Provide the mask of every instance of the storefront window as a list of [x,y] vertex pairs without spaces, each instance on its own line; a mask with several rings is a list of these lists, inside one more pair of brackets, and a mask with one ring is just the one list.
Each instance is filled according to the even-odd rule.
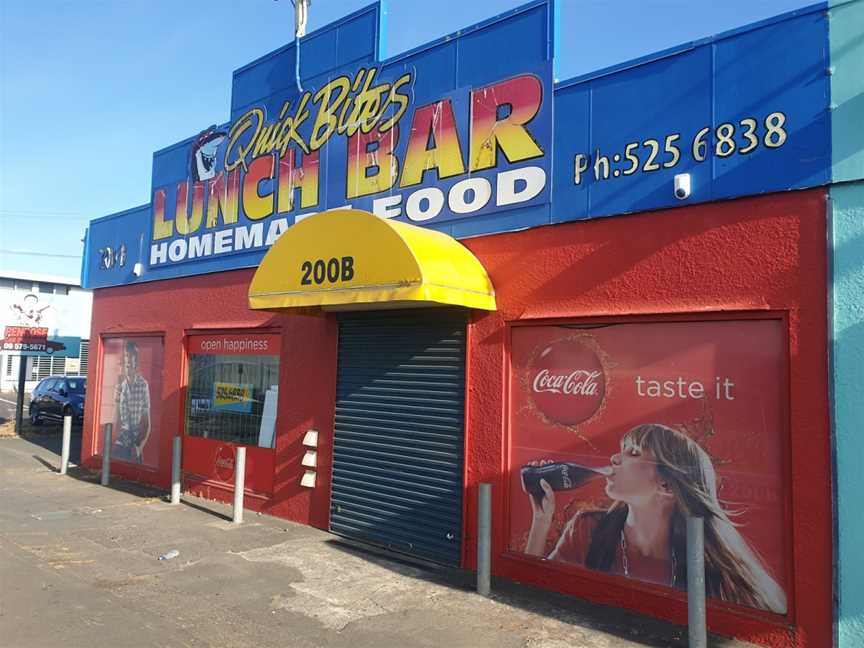
[[279,336],[271,334],[214,334],[190,337],[189,354],[188,394],[186,405],[186,435],[226,442],[274,448],[276,407],[278,395],[279,360]]
[[111,454],[112,461],[122,461],[157,469],[159,457],[162,365],[163,361],[163,341],[161,337],[151,336],[104,338],[103,343],[103,354],[99,419],[100,426],[111,422],[113,431]]
[[782,614],[786,612],[789,529],[785,513],[784,336],[782,320],[766,320],[619,323],[602,326],[527,326],[513,328],[510,429],[510,550],[544,559],[544,565],[582,568],[679,590],[686,589],[686,516],[693,513],[705,519],[706,589],[711,598]]

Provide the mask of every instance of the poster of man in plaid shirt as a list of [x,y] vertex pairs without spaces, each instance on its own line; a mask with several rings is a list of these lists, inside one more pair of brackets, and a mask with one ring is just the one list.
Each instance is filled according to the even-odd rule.
[[139,370],[139,355],[137,343],[128,339],[124,345],[122,374],[115,388],[115,400],[117,407],[119,432],[114,443],[113,454],[116,459],[143,464],[143,449],[150,435],[150,396],[148,383]]

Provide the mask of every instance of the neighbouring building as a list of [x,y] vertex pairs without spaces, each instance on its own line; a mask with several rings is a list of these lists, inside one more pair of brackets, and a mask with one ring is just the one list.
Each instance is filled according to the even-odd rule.
[[0,350],[0,391],[13,391],[17,388],[20,362],[26,362],[25,387],[28,392],[42,379],[50,375],[86,376],[88,369],[89,341],[92,306],[92,291],[82,288],[79,279],[68,277],[26,272],[0,271],[0,322],[5,326],[31,326],[46,327],[50,336],[67,336],[81,338],[79,357],[44,356],[40,357],[25,357],[13,352]]

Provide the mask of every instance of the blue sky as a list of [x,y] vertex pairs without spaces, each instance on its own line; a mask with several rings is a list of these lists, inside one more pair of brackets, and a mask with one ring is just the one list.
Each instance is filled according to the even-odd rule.
[[[292,39],[293,11],[290,0],[0,0],[0,269],[78,276],[83,234],[88,220],[149,202],[152,152],[227,120],[232,71]],[[565,79],[681,43],[717,33],[814,3],[808,0],[561,0],[561,42],[560,77]],[[388,55],[398,53],[521,5],[524,0],[389,0]],[[313,0],[308,27],[311,31],[369,4],[371,0]]]

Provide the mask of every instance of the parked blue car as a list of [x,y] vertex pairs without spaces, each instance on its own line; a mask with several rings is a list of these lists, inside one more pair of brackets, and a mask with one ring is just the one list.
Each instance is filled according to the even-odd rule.
[[29,408],[30,422],[34,425],[39,425],[46,421],[53,421],[60,422],[67,414],[72,416],[74,422],[79,424],[83,422],[84,407],[86,392],[86,377],[56,376],[51,376],[41,381],[32,392]]

